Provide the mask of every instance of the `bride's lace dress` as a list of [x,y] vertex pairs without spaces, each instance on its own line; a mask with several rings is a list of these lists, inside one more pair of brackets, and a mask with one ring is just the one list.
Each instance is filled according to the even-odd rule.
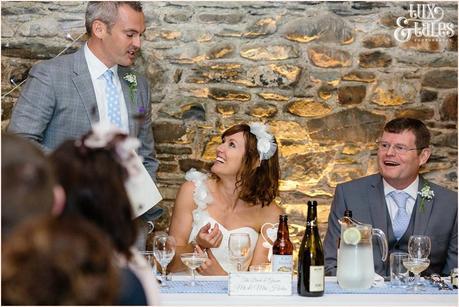
[[228,241],[231,233],[246,233],[250,235],[251,245],[249,254],[242,267],[243,270],[248,270],[259,234],[256,230],[250,227],[245,227],[229,230],[219,223],[209,215],[207,208],[208,204],[212,202],[212,197],[209,192],[205,182],[209,179],[207,175],[194,169],[190,169],[186,174],[185,177],[187,181],[193,181],[195,188],[193,195],[193,199],[197,207],[193,212],[193,223],[191,232],[189,238],[189,242],[192,242],[201,228],[208,223],[211,222],[211,228],[213,228],[215,224],[218,224],[223,236],[222,242],[218,248],[212,248],[211,250],[215,257],[226,272],[233,272],[237,270],[235,265],[230,261],[228,249]]

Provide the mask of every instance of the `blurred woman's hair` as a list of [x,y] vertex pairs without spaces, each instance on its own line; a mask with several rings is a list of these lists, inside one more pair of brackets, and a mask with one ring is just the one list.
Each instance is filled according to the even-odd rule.
[[[246,124],[238,124],[227,129],[222,136],[222,140],[226,137],[241,132],[244,134],[246,152],[242,161],[242,165],[237,176],[236,188],[240,189],[239,198],[247,202],[262,206],[269,205],[279,194],[279,186],[280,171],[278,155],[278,148],[270,159],[260,161],[260,156],[257,147],[257,139],[255,135],[250,132],[250,126]],[[274,141],[277,143],[274,137]]]
[[2,238],[5,238],[10,231],[20,223],[28,218],[32,218],[38,215],[51,215],[54,201],[53,190],[55,183],[55,179],[49,162],[46,156],[36,144],[29,140],[22,138],[21,136],[4,133],[2,135],[1,158],[2,162],[1,171],[2,178],[1,183],[1,204],[2,214],[1,218],[2,232]]
[[66,194],[66,203],[63,215],[69,215],[78,214],[83,216],[94,223],[106,232],[110,237],[116,250],[126,256],[129,261],[131,257],[130,247],[134,245],[136,238],[137,230],[133,220],[133,211],[124,184],[128,174],[126,170],[117,160],[116,145],[116,138],[112,143],[100,148],[90,148],[83,145],[84,141],[67,141],[63,143],[51,154],[50,159],[54,167],[57,179],[64,189]]
[[2,305],[113,305],[117,301],[119,285],[119,272],[113,260],[113,248],[105,234],[91,223],[82,218],[58,219],[50,216],[30,220],[18,226],[2,244]]

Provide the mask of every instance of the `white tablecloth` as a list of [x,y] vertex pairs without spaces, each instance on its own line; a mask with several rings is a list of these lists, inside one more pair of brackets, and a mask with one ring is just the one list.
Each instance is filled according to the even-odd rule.
[[[285,306],[458,306],[458,295],[403,294],[399,295],[390,294],[380,294],[376,295],[362,294],[325,294],[324,296],[316,298],[304,297],[299,296],[295,293],[291,296],[230,296],[226,294],[217,294],[199,293],[195,294],[185,293],[179,294],[161,293],[161,305],[172,306],[278,306],[276,307]],[[220,280],[225,277],[208,277],[198,276],[196,280]],[[189,276],[172,276],[172,280],[190,280]],[[333,277],[327,277],[326,281],[334,281]]]

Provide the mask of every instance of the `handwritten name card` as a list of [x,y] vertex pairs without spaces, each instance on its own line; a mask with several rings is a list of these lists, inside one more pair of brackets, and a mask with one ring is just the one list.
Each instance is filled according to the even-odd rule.
[[283,295],[284,296],[292,295],[292,273],[279,273],[263,272],[259,273],[247,272],[229,273],[228,291],[228,295],[252,296],[262,295],[277,296]]

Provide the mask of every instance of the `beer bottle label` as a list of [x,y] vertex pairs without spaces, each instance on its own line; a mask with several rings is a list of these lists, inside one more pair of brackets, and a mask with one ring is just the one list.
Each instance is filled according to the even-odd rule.
[[292,272],[293,264],[293,256],[291,255],[273,255],[272,258],[272,272]]
[[310,266],[310,275],[309,286],[310,292],[319,292],[324,291],[324,266]]

